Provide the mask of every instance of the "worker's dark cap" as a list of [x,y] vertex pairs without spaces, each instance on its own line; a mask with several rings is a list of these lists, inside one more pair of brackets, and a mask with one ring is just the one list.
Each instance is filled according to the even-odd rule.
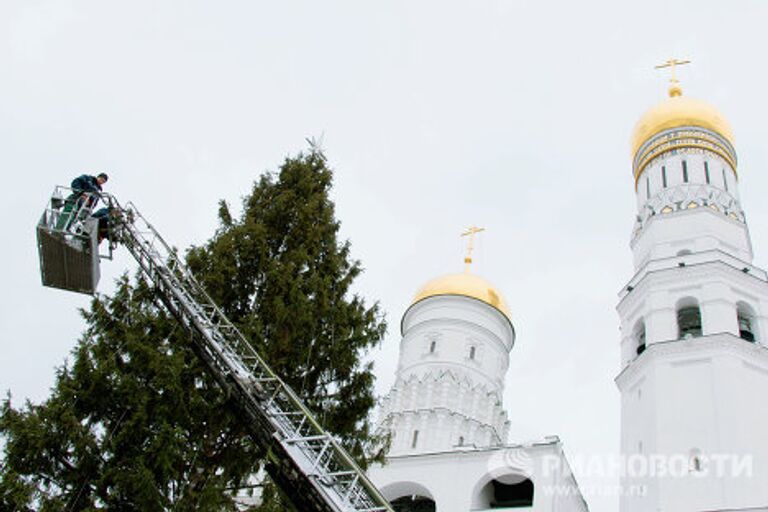
[[105,179],[104,180],[104,181],[108,181],[109,178],[107,174],[105,173],[101,173],[96,177],[101,178]]

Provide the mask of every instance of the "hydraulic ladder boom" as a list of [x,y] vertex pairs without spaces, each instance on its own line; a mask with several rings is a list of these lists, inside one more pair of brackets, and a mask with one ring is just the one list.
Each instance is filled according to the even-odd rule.
[[114,198],[105,194],[105,199],[122,212],[115,226],[117,240],[124,245],[156,288],[164,304],[177,320],[191,332],[196,353],[203,359],[211,373],[240,409],[247,419],[250,434],[267,456],[267,471],[300,512],[361,512],[392,511],[391,507],[350,456],[333,437],[322,428],[291,388],[276,375],[212,300],[182,261],[131,202],[121,208]]

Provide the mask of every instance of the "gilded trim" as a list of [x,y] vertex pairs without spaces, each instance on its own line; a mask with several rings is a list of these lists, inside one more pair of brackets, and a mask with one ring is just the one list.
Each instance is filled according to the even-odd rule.
[[714,154],[720,157],[729,164],[738,179],[737,166],[737,159],[734,150],[717,137],[706,132],[688,129],[675,132],[671,134],[667,133],[653,139],[651,143],[634,157],[634,166],[635,188],[637,189],[640,176],[648,165],[657,158],[668,152],[684,149],[700,149]]
[[688,139],[702,139],[710,142],[713,146],[722,147],[730,154],[733,155],[733,160],[736,161],[734,147],[723,138],[706,130],[688,128],[684,129],[668,130],[659,134],[651,139],[641,146],[642,152],[638,150],[633,160],[635,164],[660,146],[677,140]]

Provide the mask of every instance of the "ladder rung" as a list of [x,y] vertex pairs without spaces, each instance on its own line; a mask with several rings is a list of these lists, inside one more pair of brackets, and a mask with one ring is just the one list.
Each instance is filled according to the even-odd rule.
[[286,439],[285,442],[290,443],[296,443],[316,441],[328,439],[328,435],[316,435],[312,436],[301,437]]
[[318,476],[325,477],[349,476],[353,475],[358,476],[358,472],[356,471],[351,470],[348,470],[344,471],[340,471],[322,474]]
[[261,378],[257,378],[251,377],[247,380],[251,383],[264,384],[274,382],[278,380],[277,378],[269,377]]

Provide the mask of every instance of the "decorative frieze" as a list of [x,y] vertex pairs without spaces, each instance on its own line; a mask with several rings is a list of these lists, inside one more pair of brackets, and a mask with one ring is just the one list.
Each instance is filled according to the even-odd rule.
[[740,223],[746,223],[745,216],[740,203],[735,197],[725,190],[714,186],[703,184],[683,184],[672,187],[665,188],[647,200],[642,207],[637,217],[633,231],[633,240],[638,237],[647,223],[655,216],[671,214],[677,212],[696,209],[701,207],[710,209]]

